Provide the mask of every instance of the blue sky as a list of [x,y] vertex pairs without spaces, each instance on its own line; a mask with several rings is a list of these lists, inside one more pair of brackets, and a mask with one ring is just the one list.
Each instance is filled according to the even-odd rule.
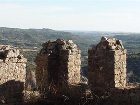
[[140,32],[140,0],[0,0],[0,27],[7,27],[28,28],[50,28],[58,30],[68,30],[99,31],[111,31],[132,32]]

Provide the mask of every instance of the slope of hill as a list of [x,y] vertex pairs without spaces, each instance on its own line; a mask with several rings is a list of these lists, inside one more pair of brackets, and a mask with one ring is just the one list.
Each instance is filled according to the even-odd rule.
[[58,38],[71,39],[72,39],[73,35],[72,34],[68,32],[56,31],[49,29],[27,29],[11,28],[1,27],[0,30],[0,43],[3,44],[11,44],[15,46],[22,47],[30,47],[38,45],[48,40],[53,40]]
[[116,38],[122,40],[124,45],[128,52],[129,53],[139,53],[140,51],[140,34],[132,34],[134,33],[127,35],[120,35],[122,34],[114,36]]

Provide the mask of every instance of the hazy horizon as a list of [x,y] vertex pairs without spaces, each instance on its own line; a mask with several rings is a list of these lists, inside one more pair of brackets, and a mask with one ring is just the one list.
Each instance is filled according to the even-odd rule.
[[41,28],[27,28],[13,27],[0,27],[1,28],[5,28],[18,29],[48,29],[56,31],[60,31],[69,32],[83,32],[87,33],[98,32],[102,32],[115,33],[125,33],[123,34],[127,33],[125,34],[129,33],[127,34],[132,33],[140,34],[140,32],[132,32],[126,31],[128,32],[118,31],[103,31],[99,30],[101,31],[95,30],[64,30],[58,29],[54,29],[47,27],[43,28],[45,27]]
[[95,31],[116,32],[134,32],[139,33],[140,31],[139,26],[140,28],[140,1],[138,0],[0,0],[0,17],[1,15],[0,22],[0,27],[21,28],[25,29],[32,28],[38,29],[47,28],[57,30],[63,30],[82,31]]

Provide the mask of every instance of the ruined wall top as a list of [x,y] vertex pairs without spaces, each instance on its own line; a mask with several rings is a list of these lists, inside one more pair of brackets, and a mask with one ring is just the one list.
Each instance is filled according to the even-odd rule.
[[17,62],[15,63],[22,62],[27,62],[27,59],[22,56],[24,55],[21,55],[19,49],[15,47],[8,45],[0,45],[0,62]]
[[70,52],[68,53],[71,53],[79,50],[79,49],[76,44],[74,44],[72,40],[64,41],[66,40],[61,39],[57,39],[57,40],[52,42],[50,41],[47,42],[42,45],[43,47],[43,48],[40,52],[40,54],[47,54],[45,53],[50,54],[58,54],[58,51],[63,50],[69,50]]
[[114,38],[110,38],[102,37],[100,42],[99,43],[96,47],[94,46],[92,46],[92,49],[101,50],[124,50],[124,48],[121,40],[118,40]]
[[54,41],[49,41],[45,43],[42,45],[43,47],[39,53],[38,54],[35,61],[37,66],[36,67],[36,77],[38,89],[41,91],[48,88],[51,85],[49,84],[53,85],[52,84],[56,86],[56,88],[60,89],[62,92],[62,88],[66,87],[70,85],[76,85],[80,83],[80,77],[81,59],[80,61],[81,56],[81,52],[77,45],[72,42],[74,41],[70,40],[66,41],[62,39],[58,39]]
[[88,53],[88,57],[89,77],[89,83],[94,87],[115,88],[122,88],[126,87],[126,48],[125,50],[122,44],[122,41],[114,38],[110,38],[102,37],[101,40],[97,46],[92,46],[92,49],[89,49]]

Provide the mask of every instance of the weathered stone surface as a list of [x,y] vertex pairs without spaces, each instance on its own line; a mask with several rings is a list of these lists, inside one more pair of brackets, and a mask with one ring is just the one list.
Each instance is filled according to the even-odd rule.
[[13,100],[13,94],[16,98],[16,95],[18,100],[19,98],[19,94],[17,93],[22,93],[23,88],[24,90],[24,85],[26,77],[26,64],[27,60],[22,56],[24,55],[20,55],[20,53],[18,49],[8,45],[0,45],[0,97],[3,96],[7,101],[12,100]]
[[116,87],[120,88],[121,87],[125,87],[126,85],[126,51],[123,46],[121,41],[114,38],[110,38],[102,37],[102,38],[99,44],[97,44],[97,46],[90,49],[89,48],[88,55],[88,64],[89,68],[88,77],[90,86],[95,87],[112,88]]
[[79,49],[76,44],[74,44],[72,40],[66,41],[60,39],[56,39],[58,40],[51,42],[49,41],[43,44],[43,47],[40,52],[37,56],[36,61],[37,66],[36,71],[36,77],[38,88],[43,91],[49,87],[54,86],[52,87],[58,88],[65,87],[63,86],[78,84],[80,81],[80,67],[81,63],[80,56],[81,58],[81,53]]

